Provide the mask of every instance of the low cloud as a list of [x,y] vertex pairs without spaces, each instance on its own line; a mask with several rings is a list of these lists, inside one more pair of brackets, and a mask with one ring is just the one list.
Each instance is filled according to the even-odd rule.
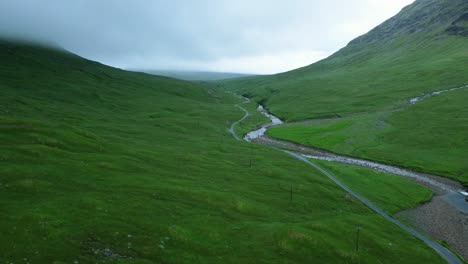
[[344,45],[353,38],[366,32],[394,14],[413,0],[331,0],[327,1],[313,0],[268,1],[264,0],[231,0],[227,1],[207,0],[134,0],[130,1],[118,0],[1,0],[0,5],[0,35],[53,43],[87,58],[122,68],[195,70],[218,70],[231,72],[270,73],[280,72],[307,65],[329,55]]

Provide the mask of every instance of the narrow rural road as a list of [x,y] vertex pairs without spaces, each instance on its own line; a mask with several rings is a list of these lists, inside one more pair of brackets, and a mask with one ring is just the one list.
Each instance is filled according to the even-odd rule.
[[[236,107],[242,110],[245,114],[241,119],[233,123],[229,129],[229,131],[233,136],[236,140],[240,141],[241,140],[240,138],[235,131],[235,129],[236,125],[237,125],[243,121],[250,115],[248,111],[244,108],[239,105],[241,104],[237,104]],[[250,99],[244,97],[240,97],[246,101],[243,104],[250,102]]]
[[[367,206],[372,210],[383,217],[390,222],[398,226],[413,236],[419,239],[435,251],[450,264],[462,264],[461,260],[456,255],[446,248],[437,243],[405,225],[388,215],[382,210],[367,200],[356,193],[337,179],[337,178],[302,155],[288,150],[279,149],[273,146],[273,148],[286,153],[294,158],[304,162],[308,164],[326,176],[341,188]],[[266,129],[274,124],[282,124],[281,120],[269,113],[261,112],[272,120],[272,123],[263,126],[258,130],[250,132],[256,135],[255,131],[262,131],[259,137],[263,136]],[[233,123],[230,129],[231,133],[237,141],[241,139],[234,131],[235,126],[247,118],[249,114],[247,110],[239,105],[235,105],[246,113],[243,118]],[[250,142],[256,138],[246,137],[245,140]],[[443,186],[442,190],[444,187],[453,189],[447,186]],[[263,143],[260,140],[259,143]],[[272,147],[268,144],[266,145]]]
[[233,123],[232,124],[229,130],[229,131],[233,136],[236,140],[240,141],[240,138],[235,131],[235,126],[237,125],[244,120],[249,116],[249,112],[244,108],[239,105],[236,105],[238,108],[245,112],[245,115],[239,120]]
[[372,210],[383,217],[387,220],[403,229],[413,236],[419,239],[435,251],[450,264],[462,264],[461,260],[453,253],[451,251],[421,234],[398,221],[387,214],[369,201],[364,198],[353,191],[348,187],[342,183],[334,176],[317,165],[301,155],[290,151],[282,150],[286,153],[297,159],[302,161],[310,165],[320,172],[326,176],[341,188],[360,201]]

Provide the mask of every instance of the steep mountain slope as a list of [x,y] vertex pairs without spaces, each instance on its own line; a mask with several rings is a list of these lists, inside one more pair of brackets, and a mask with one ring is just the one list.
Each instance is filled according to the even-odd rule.
[[468,2],[464,0],[418,0],[404,8],[400,13],[364,35],[352,41],[344,48],[328,58],[312,65],[286,73],[271,76],[247,78],[225,82],[226,88],[246,95],[264,103],[273,112],[286,120],[298,120],[323,116],[387,109],[393,108],[405,103],[407,98],[426,92],[459,86],[467,82],[468,49],[467,26]]
[[[237,98],[208,87],[178,80],[122,71],[80,58],[68,52],[3,41],[0,45],[0,234],[0,262],[13,263],[307,263],[317,262],[338,263],[443,263],[441,259],[422,243],[386,221],[346,194],[331,182],[304,164],[278,152],[259,146],[235,141],[228,132],[229,125],[244,114],[233,105],[241,102]],[[400,209],[427,199],[429,192],[409,182],[401,181],[397,191],[409,194],[403,206],[396,197],[380,202],[384,208]],[[354,253],[355,226],[362,226],[359,255]],[[291,186],[295,195],[290,196]]]
[[[229,81],[224,83],[226,88],[248,95],[265,104],[269,110],[289,121],[312,118],[343,117],[337,120],[326,120],[274,129],[270,130],[270,136],[327,149],[340,153],[404,166],[419,170],[450,177],[468,185],[468,169],[466,161],[468,157],[467,111],[468,89],[445,93],[408,108],[408,98],[435,91],[468,85],[468,0],[418,0],[403,9],[400,13],[364,35],[350,42],[347,46],[330,57],[313,65],[278,75]],[[395,108],[402,110],[394,113]]]

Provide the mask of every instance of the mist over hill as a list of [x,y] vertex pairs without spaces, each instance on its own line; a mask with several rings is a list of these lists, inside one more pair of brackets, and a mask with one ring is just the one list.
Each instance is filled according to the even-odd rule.
[[150,74],[170,77],[178,79],[193,81],[217,81],[226,79],[230,79],[243,77],[252,76],[251,74],[234,73],[218,72],[196,71],[186,71],[164,70],[136,70],[136,69],[132,71],[137,71],[144,72]]

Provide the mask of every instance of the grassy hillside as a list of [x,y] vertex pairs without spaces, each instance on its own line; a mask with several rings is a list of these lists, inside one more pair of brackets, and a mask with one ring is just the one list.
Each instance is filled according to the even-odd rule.
[[[331,263],[374,263],[379,260],[389,263],[442,262],[435,254],[421,243],[380,218],[359,203],[349,198],[333,184],[303,164],[277,152],[233,140],[227,132],[229,124],[243,115],[232,106],[240,101],[236,98],[196,84],[113,69],[62,51],[4,42],[0,45],[0,71],[1,87],[0,138],[3,146],[0,155],[0,229],[2,234],[0,257],[2,261],[40,263],[163,263],[240,263],[296,263],[326,260]],[[357,255],[353,254],[354,229],[356,225],[363,226],[362,251]],[[293,201],[289,200],[289,186],[294,188]],[[422,198],[415,195],[411,199],[416,203]]]
[[419,0],[405,8],[396,16],[364,35],[352,41],[344,48],[325,60],[300,69],[272,76],[252,77],[224,82],[225,88],[246,95],[264,103],[272,112],[288,121],[299,120],[317,117],[362,112],[370,112],[397,107],[405,103],[408,98],[427,92],[460,86],[468,82],[466,66],[468,62],[468,40],[464,32],[468,32],[466,25],[468,9],[468,2],[464,0]]
[[[405,166],[453,178],[467,184],[468,177],[466,161],[468,157],[467,116],[468,89],[447,93],[428,99],[417,105],[406,108],[409,98],[429,92],[458,87],[468,83],[468,23],[468,2],[463,0],[418,0],[406,7],[397,15],[364,35],[350,42],[347,46],[330,57],[313,65],[279,75],[247,78],[225,82],[225,88],[244,94],[264,103],[270,111],[286,120],[291,121],[313,118],[336,117],[346,117],[338,120],[323,120],[300,125],[271,129],[270,136],[328,149],[336,152]],[[392,112],[401,108],[405,110]]]
[[[423,244],[387,222],[347,195],[330,181],[304,164],[278,152],[254,145],[235,141],[228,133],[229,124],[244,114],[233,106],[241,101],[235,97],[194,83],[123,71],[85,60],[67,52],[2,41],[0,45],[0,140],[2,147],[0,154],[0,261],[10,263],[218,263],[296,263],[313,262],[342,263],[443,263],[441,259]],[[355,226],[362,226],[360,252],[354,253]],[[424,200],[418,191],[409,197],[413,205]],[[290,187],[294,197],[290,200]]]

